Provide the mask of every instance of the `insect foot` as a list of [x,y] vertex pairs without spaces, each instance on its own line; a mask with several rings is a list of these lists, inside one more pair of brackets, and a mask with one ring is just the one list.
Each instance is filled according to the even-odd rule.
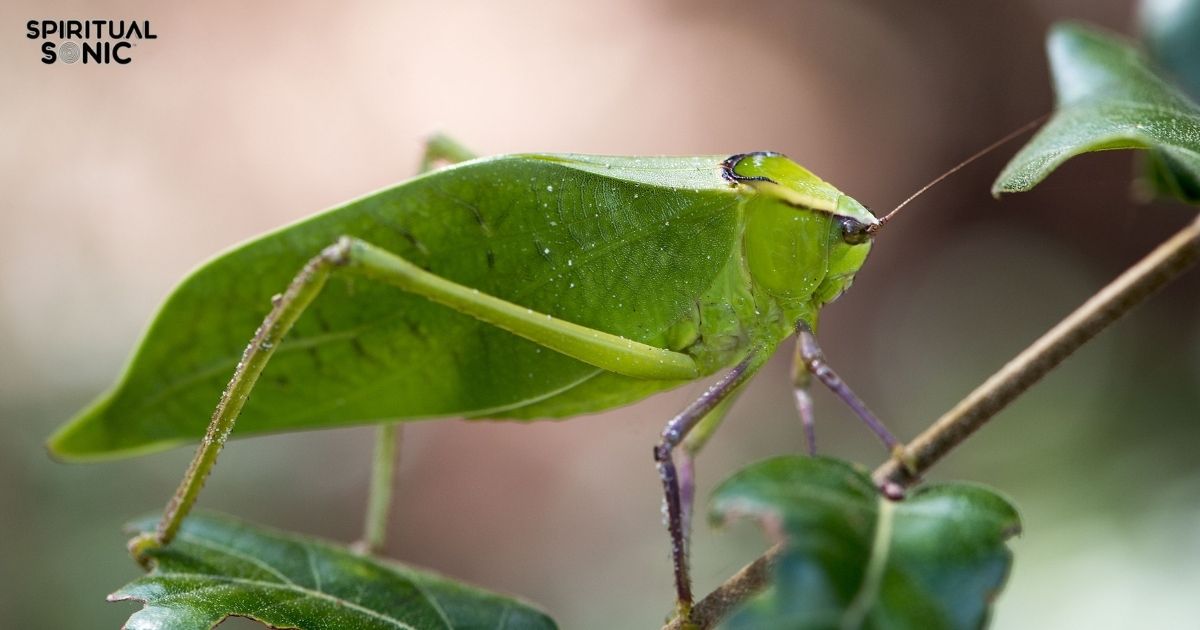
[[127,548],[134,560],[145,570],[150,570],[150,558],[147,554],[148,551],[159,548],[163,546],[156,533],[143,533],[131,539],[127,544]]
[[906,492],[903,486],[893,481],[884,481],[879,487],[879,491],[888,499],[892,501],[900,501],[904,499]]

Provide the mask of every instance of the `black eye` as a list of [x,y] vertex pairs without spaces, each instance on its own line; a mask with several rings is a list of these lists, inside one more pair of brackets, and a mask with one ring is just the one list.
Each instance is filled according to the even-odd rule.
[[867,226],[861,222],[849,217],[839,217],[842,236],[844,242],[851,245],[857,245],[866,242],[870,236]]

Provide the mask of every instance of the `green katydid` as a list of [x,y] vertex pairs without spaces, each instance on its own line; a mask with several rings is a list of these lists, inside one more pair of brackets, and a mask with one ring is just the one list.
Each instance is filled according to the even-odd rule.
[[[135,557],[150,546],[170,544],[240,416],[239,433],[450,417],[523,420],[568,417],[620,406],[690,381],[725,372],[710,389],[668,423],[654,452],[664,488],[679,608],[686,613],[692,601],[685,548],[692,500],[692,458],[719,424],[738,392],[783,341],[796,333],[794,393],[811,452],[815,449],[807,386],[813,375],[851,406],[894,454],[902,446],[825,363],[814,336],[819,310],[849,287],[882,223],[861,204],[782,155],[767,152],[688,158],[523,154],[478,159],[441,137],[429,145],[423,171],[438,161],[454,163],[253,240],[207,263],[181,284],[166,302],[117,386],[50,438],[50,449],[62,459],[92,459],[164,448],[205,436],[155,535],[130,541]],[[206,429],[193,410],[216,396],[230,369],[234,372]],[[263,310],[269,310],[240,359],[237,351]],[[286,286],[268,305],[263,297]],[[673,453],[682,445],[678,469]]]

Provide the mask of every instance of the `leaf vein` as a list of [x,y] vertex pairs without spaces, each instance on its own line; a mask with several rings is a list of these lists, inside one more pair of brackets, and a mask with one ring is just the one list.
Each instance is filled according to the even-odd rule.
[[275,576],[287,585],[298,586],[280,570],[261,560],[232,548],[201,538],[189,533],[182,532],[178,535],[179,539],[195,545],[209,549],[217,553],[223,554],[251,564]]
[[269,590],[280,590],[296,592],[303,595],[326,601],[372,618],[380,620],[402,629],[413,630],[417,629],[389,615],[372,610],[353,601],[338,597],[326,592],[309,589],[292,583],[288,585],[247,578],[209,574],[166,572],[158,572],[153,574],[153,578],[176,579],[195,579],[200,578],[223,582],[228,584],[212,585],[203,589],[235,585],[249,586]]

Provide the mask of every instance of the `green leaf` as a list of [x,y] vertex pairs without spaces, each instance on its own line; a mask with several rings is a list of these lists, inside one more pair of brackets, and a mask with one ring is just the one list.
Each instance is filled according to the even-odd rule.
[[1179,91],[1152,71],[1143,56],[1119,38],[1077,24],[1063,24],[1053,28],[1048,38],[1048,51],[1058,102],[1054,115],[1032,140],[1011,160],[993,185],[993,194],[1030,190],[1069,158],[1086,152],[1116,149],[1151,149],[1155,167],[1153,181],[1158,190],[1191,202],[1200,200],[1200,109]]
[[[134,581],[109,596],[110,601],[139,600],[147,605],[131,616],[125,627],[131,630],[169,629],[210,629],[229,616],[247,617],[276,628],[433,629],[555,629],[551,618],[527,604],[378,559],[360,556],[328,542],[272,531],[224,517],[207,515],[188,518],[177,539],[167,547],[149,552],[155,567],[145,576]],[[138,532],[152,532],[157,519],[147,519],[133,524]]]
[[714,493],[711,517],[719,522],[746,515],[757,519],[771,532],[786,539],[786,548],[776,564],[773,585],[732,614],[723,627],[730,629],[779,628],[806,630],[846,628],[909,628],[927,630],[978,628],[987,624],[990,605],[1003,586],[1011,564],[1011,554],[1004,542],[1021,528],[1016,510],[1003,498],[983,487],[963,484],[931,485],[915,492],[903,502],[891,502],[880,495],[864,470],[830,458],[783,456],[754,464],[729,478]]
[[1194,99],[1200,99],[1200,0],[1142,0],[1139,11],[1144,43],[1153,61],[1167,72]]

